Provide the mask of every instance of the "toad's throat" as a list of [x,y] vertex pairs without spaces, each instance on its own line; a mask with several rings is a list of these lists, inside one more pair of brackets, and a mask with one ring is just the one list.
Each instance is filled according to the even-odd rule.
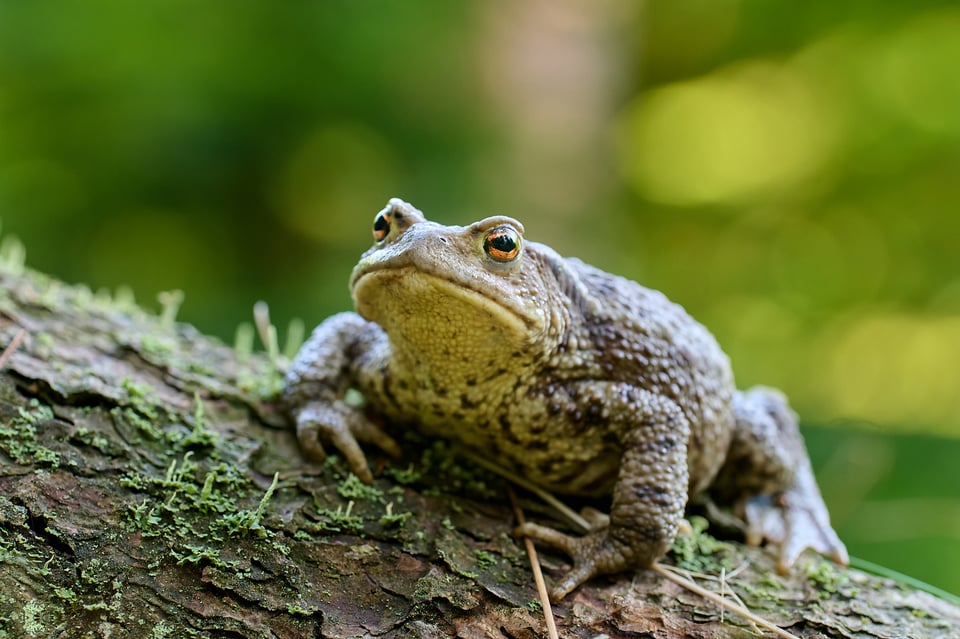
[[462,281],[455,281],[429,273],[409,265],[395,267],[384,267],[361,271],[352,279],[351,288],[355,306],[361,316],[380,325],[392,339],[409,339],[414,345],[463,343],[465,348],[471,350],[498,342],[501,349],[506,344],[518,348],[530,338],[529,320],[496,297],[498,291],[489,291]]

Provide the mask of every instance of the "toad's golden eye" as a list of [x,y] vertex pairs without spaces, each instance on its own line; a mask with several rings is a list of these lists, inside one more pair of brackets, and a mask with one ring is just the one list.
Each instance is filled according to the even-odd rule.
[[508,262],[516,259],[520,252],[521,240],[519,235],[516,230],[508,226],[502,226],[494,229],[488,232],[484,239],[483,246],[484,250],[489,257],[498,262]]
[[373,236],[376,242],[379,242],[386,238],[390,231],[391,219],[389,215],[385,212],[381,212],[376,215],[373,227]]

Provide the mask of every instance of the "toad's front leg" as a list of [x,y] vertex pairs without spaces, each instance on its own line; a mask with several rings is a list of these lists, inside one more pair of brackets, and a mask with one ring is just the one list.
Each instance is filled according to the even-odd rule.
[[296,356],[285,379],[284,400],[295,421],[301,449],[308,458],[318,462],[326,456],[321,441],[327,441],[343,454],[351,470],[365,483],[371,483],[373,478],[358,442],[372,443],[393,456],[400,456],[400,450],[396,442],[366,417],[364,411],[348,404],[343,396],[361,377],[370,378],[370,368],[376,368],[377,351],[385,345],[386,337],[378,326],[365,320],[355,313],[340,313],[329,318],[317,327]]
[[621,384],[604,383],[601,396],[612,398],[608,414],[627,416],[610,424],[611,430],[619,433],[623,452],[614,492],[608,526],[592,531],[581,537],[570,536],[548,527],[527,523],[517,528],[517,534],[525,535],[560,549],[573,558],[574,568],[552,589],[551,598],[558,601],[595,575],[619,572],[633,568],[648,567],[666,551],[676,536],[686,504],[688,483],[687,444],[690,428],[686,417],[673,401],[646,391]]

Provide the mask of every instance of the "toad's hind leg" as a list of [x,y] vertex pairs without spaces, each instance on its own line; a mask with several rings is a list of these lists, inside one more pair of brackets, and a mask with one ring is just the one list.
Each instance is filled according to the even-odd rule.
[[798,428],[797,416],[790,408],[784,395],[775,389],[756,386],[748,391],[736,393],[733,403],[736,425],[727,459],[714,484],[716,492],[725,497],[733,497],[747,524],[747,542],[756,545],[765,540],[779,546],[778,570],[786,572],[807,547],[844,565],[848,563],[847,551],[830,525],[829,515],[815,480],[806,450]]
[[611,401],[609,413],[623,422],[609,424],[612,431],[621,433],[619,443],[623,452],[613,493],[610,518],[594,518],[595,527],[583,537],[570,536],[550,528],[529,522],[518,527],[516,532],[558,548],[572,557],[574,566],[553,588],[550,596],[557,601],[595,575],[648,567],[666,552],[676,535],[686,502],[688,481],[687,454],[689,423],[679,406],[670,399],[624,384],[598,382],[585,384],[579,388]]

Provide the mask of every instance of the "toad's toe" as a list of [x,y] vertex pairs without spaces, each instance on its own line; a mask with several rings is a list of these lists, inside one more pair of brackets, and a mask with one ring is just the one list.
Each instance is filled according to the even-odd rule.
[[548,527],[530,523],[526,523],[516,528],[514,534],[526,536],[561,550],[573,559],[573,568],[555,585],[550,594],[551,600],[558,601],[596,575],[619,572],[637,566],[637,554],[628,547],[611,541],[606,530],[595,531],[580,537],[565,534]]
[[795,495],[788,493],[775,500],[765,496],[752,499],[745,505],[747,524],[747,541],[755,546],[765,540],[778,546],[778,572],[785,573],[792,567],[804,550],[811,549],[841,565],[849,564],[849,559],[846,548],[830,525],[825,508],[819,508],[817,504],[805,503]]

